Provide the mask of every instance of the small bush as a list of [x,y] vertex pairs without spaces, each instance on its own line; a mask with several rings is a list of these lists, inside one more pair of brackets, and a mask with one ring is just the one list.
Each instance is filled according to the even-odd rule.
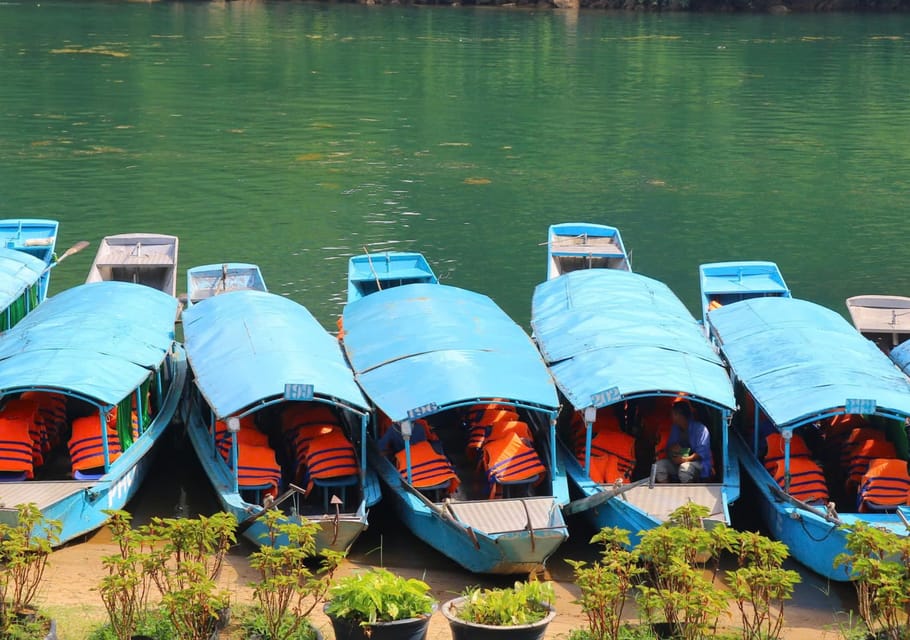
[[552,582],[516,582],[512,588],[492,589],[475,588],[466,590],[463,594],[465,600],[458,610],[453,612],[459,619],[476,624],[499,626],[513,626],[533,624],[545,618],[549,613],[549,607],[555,598]]
[[330,589],[326,613],[332,617],[352,620],[366,626],[380,622],[386,622],[426,616],[432,613],[434,600],[429,594],[430,587],[424,581],[398,576],[384,569],[373,569],[347,576],[336,581]]

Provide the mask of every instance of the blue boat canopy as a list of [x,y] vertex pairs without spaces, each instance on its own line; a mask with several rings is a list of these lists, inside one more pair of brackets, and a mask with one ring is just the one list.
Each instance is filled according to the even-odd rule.
[[376,405],[395,421],[406,419],[411,411],[420,409],[430,413],[477,399],[499,398],[549,411],[559,407],[556,390],[541,358],[527,334],[488,297],[454,287],[437,284],[412,284],[376,292],[346,306],[343,317],[345,349],[361,386]]
[[217,416],[224,419],[262,400],[285,396],[286,385],[312,385],[313,396],[345,404],[361,411],[368,406],[345,360],[338,341],[323,328],[307,309],[290,299],[260,291],[246,290],[226,293],[206,300],[185,310],[183,314],[185,345],[197,386]]
[[891,350],[890,355],[891,358],[894,362],[905,374],[910,375],[910,340],[907,340]]
[[0,309],[5,309],[24,293],[26,289],[36,283],[47,267],[43,261],[36,257],[17,250],[0,247]]
[[811,302],[790,298],[757,298],[724,306],[709,313],[710,324],[734,373],[748,389],[771,420],[779,427],[795,427],[825,415],[840,413],[884,413],[910,415],[910,382],[874,344],[862,336],[839,314]]
[[35,388],[52,388],[67,391],[105,405],[114,405],[133,391],[158,367],[173,344],[177,302],[175,298],[146,286],[119,282],[99,282],[75,287],[48,299],[0,338],[0,395]]
[[663,393],[686,393],[694,399],[732,410],[736,405],[731,383],[721,360],[707,341],[700,327],[684,305],[665,284],[632,272],[609,269],[591,269],[571,272],[538,285],[533,296],[532,325],[537,342],[563,394],[577,409],[608,403],[594,397],[611,389],[609,405],[631,396]]

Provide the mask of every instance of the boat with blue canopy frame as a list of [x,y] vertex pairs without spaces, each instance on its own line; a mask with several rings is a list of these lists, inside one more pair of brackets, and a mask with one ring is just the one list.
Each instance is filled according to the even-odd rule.
[[[736,404],[730,380],[722,362],[685,306],[664,283],[624,270],[591,269],[574,271],[539,284],[534,292],[531,323],[535,339],[566,402],[560,426],[560,453],[573,491],[582,496],[567,507],[566,512],[582,511],[599,528],[612,525],[632,532],[633,542],[639,532],[659,526],[672,511],[690,501],[706,506],[710,514],[705,523],[729,522],[728,506],[739,497],[739,472],[728,456],[728,425]],[[711,435],[713,470],[691,483],[654,483],[653,466],[666,450],[672,422],[672,403],[684,398]]]
[[702,323],[706,321],[708,311],[720,306],[743,300],[760,297],[791,297],[791,293],[776,263],[765,261],[734,261],[730,262],[707,263],[699,266],[699,273],[702,313]]
[[0,310],[0,331],[5,331],[14,326],[40,303],[40,278],[48,266],[39,259],[22,251],[0,247]]
[[848,566],[834,567],[834,559],[845,551],[846,537],[853,524],[861,522],[904,536],[908,535],[908,449],[904,423],[910,415],[910,382],[874,344],[863,337],[841,315],[808,301],[783,297],[754,298],[723,306],[708,313],[708,326],[732,372],[743,404],[742,421],[731,440],[731,450],[757,489],[759,510],[772,536],[788,545],[793,558],[831,580],[845,581],[851,578]]
[[15,522],[17,504],[35,503],[47,518],[60,521],[62,529],[58,542],[62,544],[99,527],[108,520],[107,510],[122,509],[138,490],[152,462],[154,452],[176,412],[185,381],[186,363],[182,348],[173,340],[177,300],[141,285],[106,282],[75,287],[49,299],[0,338],[0,450],[0,521]]
[[56,220],[23,218],[21,219],[6,219],[0,220],[0,247],[4,247],[28,254],[40,260],[46,266],[39,279],[38,284],[38,303],[47,298],[50,273],[49,267],[55,262],[55,249],[59,224]]
[[[282,508],[290,521],[307,520],[318,524],[317,548],[346,550],[366,527],[369,508],[381,499],[381,490],[375,474],[365,466],[366,431],[370,416],[368,403],[356,383],[339,344],[303,306],[287,298],[262,291],[247,290],[224,293],[191,306],[182,314],[185,342],[192,377],[183,408],[188,435],[223,508],[238,516],[244,536],[260,545],[267,528],[259,518],[268,508]],[[317,472],[317,457],[325,449],[343,453],[347,469],[335,457],[333,471]]]
[[547,278],[552,279],[571,271],[596,268],[631,270],[630,254],[626,252],[619,230],[615,227],[591,223],[562,223],[549,226],[548,234],[548,265]]
[[267,292],[267,287],[258,265],[245,263],[222,263],[193,267],[187,271],[187,297],[186,304],[190,306],[205,299],[228,292],[250,290]]
[[380,290],[407,284],[423,283],[434,284],[440,282],[424,256],[415,252],[384,252],[354,256],[349,259],[348,270],[348,303],[353,302],[365,296]]
[[[555,420],[558,401],[555,387],[529,336],[488,297],[451,286],[421,283],[385,289],[346,305],[343,316],[343,345],[358,382],[382,416],[367,454],[402,522],[419,538],[470,571],[481,573],[525,573],[540,567],[569,535],[559,506],[568,502],[568,484],[556,457]],[[493,414],[504,420],[495,424],[486,420]]]

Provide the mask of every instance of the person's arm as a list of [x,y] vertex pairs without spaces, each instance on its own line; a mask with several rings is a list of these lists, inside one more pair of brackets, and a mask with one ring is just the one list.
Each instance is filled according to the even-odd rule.
[[[699,425],[700,428],[697,434],[697,440],[694,444],[693,450],[690,455],[686,456],[684,461],[700,461],[709,459],[710,455],[710,435],[708,429],[703,425]],[[690,426],[690,430],[694,427]]]

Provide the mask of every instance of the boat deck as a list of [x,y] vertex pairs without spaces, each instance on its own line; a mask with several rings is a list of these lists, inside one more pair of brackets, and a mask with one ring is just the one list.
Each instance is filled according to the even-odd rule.
[[44,509],[61,500],[95,485],[98,481],[84,481],[67,480],[63,481],[40,481],[0,482],[0,509],[14,509],[18,504],[35,503],[39,509]]
[[892,333],[906,334],[910,332],[910,298],[898,296],[858,296],[848,299],[847,304],[854,326],[861,332]]
[[724,509],[722,495],[722,484],[661,484],[653,487],[641,486],[629,490],[616,499],[623,499],[658,520],[666,521],[672,511],[690,501],[706,506],[709,510],[708,520],[724,521]]
[[557,235],[552,238],[551,246],[553,253],[586,255],[592,253],[599,254],[624,255],[624,250],[617,244],[615,236],[597,236],[585,235],[571,236]]
[[465,525],[488,534],[496,534],[526,530],[529,520],[533,529],[543,529],[552,527],[550,514],[554,503],[553,497],[535,497],[533,498],[476,501],[464,502],[451,502],[446,506],[458,520]]

